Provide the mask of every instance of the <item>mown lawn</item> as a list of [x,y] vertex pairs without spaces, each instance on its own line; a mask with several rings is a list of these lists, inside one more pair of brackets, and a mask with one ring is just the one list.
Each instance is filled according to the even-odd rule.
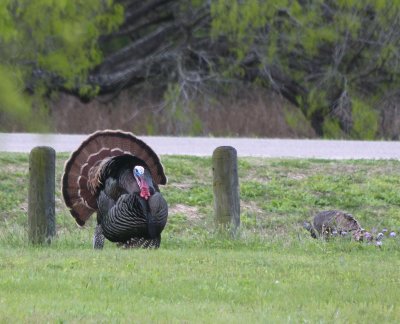
[[[82,323],[92,322],[117,323],[139,322],[144,323],[281,323],[318,322],[350,323],[373,322],[398,323],[400,319],[400,257],[400,161],[345,161],[244,158],[239,160],[241,207],[241,231],[234,241],[213,231],[211,158],[161,156],[170,182],[162,190],[170,206],[170,217],[160,250],[122,250],[108,243],[102,252],[90,249],[94,222],[82,229],[78,228],[61,201],[59,182],[66,154],[57,155],[56,198],[57,236],[50,246],[32,247],[27,242],[27,208],[28,154],[0,153],[0,322],[49,323],[57,322]],[[352,213],[366,229],[376,233],[384,229],[398,234],[395,238],[385,237],[381,249],[371,244],[354,242],[347,239],[335,239],[328,242],[311,239],[301,226],[303,220],[309,220],[318,210],[339,209]]]

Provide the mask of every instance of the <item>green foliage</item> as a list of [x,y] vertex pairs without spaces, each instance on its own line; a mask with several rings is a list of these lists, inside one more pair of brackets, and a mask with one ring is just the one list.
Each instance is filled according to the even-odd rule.
[[326,118],[324,121],[323,125],[323,129],[324,137],[327,138],[340,138],[345,137],[345,135],[342,130],[339,123],[338,119],[334,118]]
[[[7,61],[17,65],[22,64],[21,60],[32,61],[44,70],[55,73],[69,82],[73,85],[76,79],[82,80],[89,69],[100,62],[101,54],[97,47],[97,39],[100,35],[111,31],[122,22],[122,7],[113,5],[111,1],[99,3],[98,1],[61,1],[41,0],[39,1],[11,1],[8,7],[8,19],[12,20],[17,33],[12,41],[3,40],[4,45],[12,47],[18,57],[5,57]],[[19,46],[23,42],[24,51]]]
[[353,100],[352,105],[352,113],[354,124],[352,132],[353,137],[359,139],[366,139],[370,140],[374,139],[377,133],[378,129],[378,118],[379,118],[378,114],[374,109],[364,102],[357,100]]
[[31,97],[25,94],[24,95],[23,72],[22,70],[8,68],[0,65],[0,120],[2,121],[0,124],[0,131],[4,131],[8,124],[16,125],[20,124],[25,125],[25,131],[48,131],[48,114],[45,106],[42,105],[43,101],[38,97]]
[[289,127],[301,136],[302,134],[307,133],[307,130],[308,122],[306,118],[302,112],[298,109],[293,109],[293,107],[285,106],[284,109],[284,115],[285,121]]
[[237,45],[233,49],[239,59],[242,59],[250,49],[257,35],[254,31],[263,27],[268,23],[274,20],[275,10],[279,5],[286,6],[287,1],[267,1],[269,2],[254,0],[240,1],[220,0],[212,3],[211,7],[212,23],[212,36],[217,37],[223,35],[227,37]]
[[[19,120],[27,124],[29,120],[30,116],[30,106],[29,99],[22,95],[21,94],[21,89],[25,85],[21,84],[12,81],[15,80],[20,80],[18,71],[13,72],[9,69],[5,67],[0,65],[0,112],[2,112],[9,115],[12,120]],[[2,126],[0,126],[1,131]]]
[[187,134],[194,136],[201,134],[202,128],[202,124],[200,119],[195,112],[193,104],[187,100],[184,100],[187,98],[187,94],[183,88],[182,90],[179,84],[173,83],[175,84],[169,84],[167,89],[164,94],[164,103],[168,112],[168,115],[171,121],[172,125],[170,128],[169,133],[170,134],[178,135]]
[[[26,85],[35,83],[37,93],[41,94],[40,81],[44,84],[51,81],[50,75],[54,75],[63,80],[63,86],[68,89],[82,84],[82,91],[86,94],[94,91],[84,87],[87,72],[102,60],[102,56],[97,44],[98,37],[113,30],[123,21],[123,11],[121,5],[116,5],[111,1],[86,0],[68,1],[39,0],[35,1],[25,0],[3,0],[0,11],[0,59],[1,63],[0,88],[5,88],[12,91],[2,93],[0,100],[0,111],[17,119],[24,124],[30,123],[30,119],[33,115],[29,113],[30,104],[24,95]],[[41,71],[42,75],[38,80],[32,80],[32,70]]]
[[[400,2],[374,0],[366,1],[341,1],[331,2],[322,0],[314,1],[259,1],[255,0],[239,1],[218,0],[211,3],[213,37],[220,37],[229,39],[235,64],[231,62],[225,63],[231,74],[240,73],[242,59],[249,53],[256,52],[261,57],[260,68],[268,72],[266,80],[271,81],[270,70],[277,69],[306,90],[297,97],[301,109],[308,119],[318,122],[326,137],[350,137],[360,139],[373,139],[377,133],[377,115],[373,106],[375,98],[393,90],[397,90],[400,85],[399,75],[400,71],[398,36],[394,31],[400,10]],[[342,121],[329,115],[341,93],[351,91],[353,129],[348,130]],[[273,79],[271,85],[276,86]]]

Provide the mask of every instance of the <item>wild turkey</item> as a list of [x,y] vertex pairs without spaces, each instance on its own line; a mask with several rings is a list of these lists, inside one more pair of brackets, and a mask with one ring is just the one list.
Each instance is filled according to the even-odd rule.
[[71,154],[70,158],[66,161],[62,178],[62,193],[65,203],[78,225],[83,226],[93,213],[97,211],[97,222],[93,242],[94,248],[103,248],[105,238],[125,247],[159,248],[161,240],[161,233],[166,225],[168,214],[168,208],[167,203],[160,192],[158,185],[164,185],[167,181],[161,162],[155,152],[145,143],[130,133],[120,131],[107,130],[95,132],[91,135]]
[[330,210],[328,211],[323,211],[316,214],[313,220],[313,224],[306,222],[303,223],[303,227],[310,232],[312,237],[316,238],[319,236],[325,238],[329,238],[330,236],[341,235],[345,235],[349,233],[353,235],[354,239],[358,241],[363,239],[363,235],[364,231],[361,227],[358,221],[350,214],[341,211],[335,210]]

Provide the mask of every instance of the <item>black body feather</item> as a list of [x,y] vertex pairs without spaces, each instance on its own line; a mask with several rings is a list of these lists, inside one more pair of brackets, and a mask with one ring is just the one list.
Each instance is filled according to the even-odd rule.
[[[161,240],[161,233],[166,225],[168,214],[168,208],[165,200],[159,191],[158,186],[154,185],[149,171],[145,168],[145,173],[151,194],[150,198],[146,200],[140,196],[140,189],[133,175],[133,168],[137,165],[144,165],[137,159],[131,156],[124,155],[112,158],[104,164],[100,173],[97,203],[99,208],[98,213],[98,225],[102,227],[102,234],[110,241],[126,244],[133,239],[142,239],[141,245],[150,240],[149,247],[159,247]],[[99,245],[94,247],[101,248]]]

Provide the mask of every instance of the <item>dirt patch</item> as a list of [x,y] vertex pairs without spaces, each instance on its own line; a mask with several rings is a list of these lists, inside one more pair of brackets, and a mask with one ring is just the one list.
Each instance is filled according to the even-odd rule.
[[187,190],[192,188],[193,186],[193,184],[185,183],[173,183],[175,184],[169,186],[172,186],[178,189],[183,190]]
[[247,212],[248,214],[257,215],[261,215],[265,214],[265,210],[264,212],[254,201],[246,201],[248,202],[241,201],[241,206],[240,206],[242,214],[243,212]]
[[295,180],[301,180],[307,178],[307,175],[300,173],[288,173],[287,176],[287,178]]
[[199,212],[197,208],[195,207],[182,204],[177,204],[170,207],[169,208],[169,214],[182,214],[186,216],[188,220],[195,221],[199,220],[202,217]]

